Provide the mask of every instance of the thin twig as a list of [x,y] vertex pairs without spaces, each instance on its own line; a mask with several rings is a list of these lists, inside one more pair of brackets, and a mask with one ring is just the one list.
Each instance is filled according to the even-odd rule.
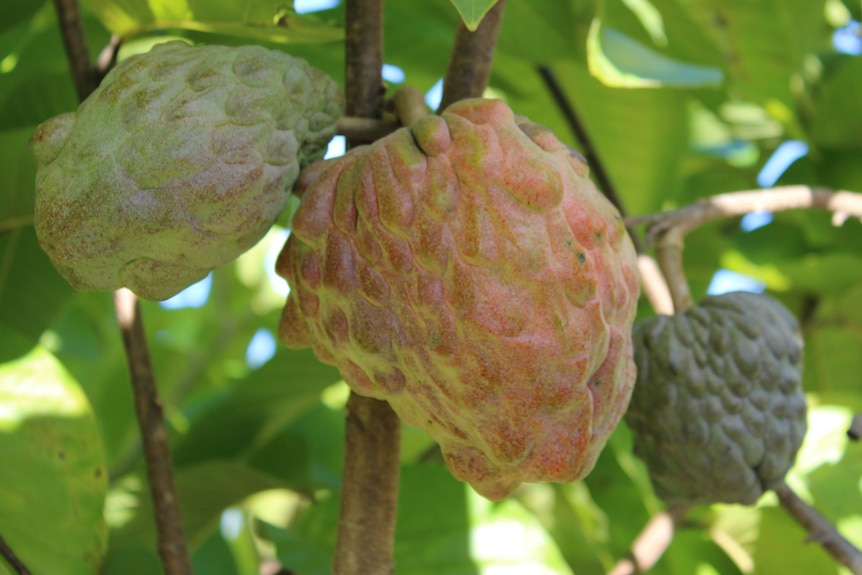
[[19,575],[31,575],[31,573],[28,569],[8,545],[1,535],[0,538],[0,555],[15,571]]
[[54,4],[60,29],[63,39],[66,53],[72,73],[78,97],[81,101],[87,98],[98,85],[97,76],[90,59],[77,0],[54,0]]
[[677,313],[692,306],[692,297],[683,270],[682,256],[685,235],[705,224],[721,218],[740,216],[751,212],[764,211],[772,212],[808,208],[825,209],[833,212],[836,225],[841,224],[849,217],[862,219],[862,194],[846,191],[836,191],[799,185],[759,190],[749,190],[722,194],[706,198],[677,210],[626,219],[627,226],[648,225],[647,240],[654,245],[663,273],[667,279]]
[[485,15],[475,31],[471,32],[460,20],[443,83],[443,94],[438,111],[442,111],[451,104],[464,98],[481,97],[488,83],[506,0],[499,0]]
[[[345,437],[344,477],[333,571],[334,575],[389,575],[395,566],[393,557],[399,474],[400,421],[387,402],[351,394],[347,406]],[[380,118],[383,112],[382,49],[382,0],[346,0],[346,106],[348,115],[370,118]]]
[[609,575],[635,575],[649,570],[656,564],[672,541],[675,531],[681,524],[688,512],[690,506],[683,504],[678,504],[670,507],[665,511],[652,517],[632,544],[629,556],[619,561],[609,573]]
[[847,431],[847,435],[850,439],[854,441],[858,441],[862,436],[862,414],[859,413],[855,414]]
[[783,481],[780,485],[773,487],[782,506],[798,523],[808,531],[808,541],[817,542],[841,564],[848,568],[855,575],[862,575],[862,553],[852,544],[839,533],[833,524],[795,494]]
[[801,185],[795,185],[758,190],[748,190],[721,194],[702,199],[690,205],[676,210],[626,219],[627,225],[648,224],[647,239],[650,243],[655,243],[656,239],[670,228],[678,228],[681,234],[685,235],[705,224],[721,218],[740,216],[753,212],[762,211],[776,212],[797,209],[822,209],[831,211],[835,214],[834,223],[838,226],[849,217],[862,219],[862,194],[841,190],[837,191],[825,188],[817,188]]
[[176,494],[170,452],[161,403],[156,388],[137,296],[124,288],[114,292],[115,310],[125,346],[137,415],[140,428],[158,535],[159,553],[167,575],[191,575],[191,571]]

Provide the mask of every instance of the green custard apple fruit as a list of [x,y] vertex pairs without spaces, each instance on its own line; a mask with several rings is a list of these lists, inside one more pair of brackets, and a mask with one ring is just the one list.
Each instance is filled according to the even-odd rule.
[[704,298],[700,304],[674,316],[657,316],[637,322],[634,331],[635,356],[638,369],[637,382],[625,420],[634,433],[634,453],[646,462],[656,493],[668,502],[753,504],[771,486],[782,480],[793,463],[806,431],[806,402],[801,383],[803,347],[797,320],[780,302],[766,295],[738,292]]
[[322,157],[341,111],[341,92],[331,79],[302,60],[258,46],[192,46],[176,41],[155,46],[150,52],[123,60],[107,75],[99,88],[74,112],[55,117],[39,126],[31,139],[31,150],[37,164],[35,223],[38,240],[60,273],[77,289],[108,290],[125,286],[147,299],[164,300],[204,277],[211,269],[232,261],[262,238],[285,207],[301,167]]
[[635,376],[630,334],[639,292],[635,252],[617,210],[593,187],[584,161],[545,128],[516,115],[500,100],[467,99],[340,158],[309,166],[300,177],[296,189],[302,195],[289,238],[277,262],[277,272],[288,280],[290,291],[280,325],[280,340],[290,348],[312,347],[320,360],[336,366],[355,393],[388,401],[404,423],[424,429],[437,441],[453,474],[490,499],[504,499],[522,482],[575,481],[588,473],[626,408]]

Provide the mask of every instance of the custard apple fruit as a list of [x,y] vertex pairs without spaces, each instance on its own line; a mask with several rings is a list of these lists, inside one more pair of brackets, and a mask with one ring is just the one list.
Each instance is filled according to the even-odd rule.
[[303,197],[292,221],[292,232],[278,260],[277,272],[287,279],[291,289],[280,324],[280,340],[290,348],[312,347],[320,360],[336,365],[355,393],[388,401],[403,422],[426,430],[439,444],[452,473],[490,499],[504,499],[522,482],[573,481],[587,475],[627,405],[634,380],[631,333],[639,290],[635,252],[617,210],[589,182],[587,165],[548,130],[514,114],[502,101],[469,99],[337,159],[314,164],[302,173],[296,189]]
[[35,223],[38,240],[62,275],[77,289],[107,290],[125,286],[146,299],[164,300],[246,251],[266,233],[285,207],[301,166],[321,158],[341,113],[341,97],[338,87],[327,75],[284,53],[255,46],[232,47],[216,46],[192,47],[177,41],[155,46],[150,52],[124,60],[106,76],[100,87],[76,110],[40,124],[30,142],[37,165]]
[[783,478],[793,463],[806,431],[806,403],[802,387],[802,341],[796,319],[780,302],[766,295],[738,292],[704,298],[700,304],[675,316],[657,316],[637,322],[634,330],[635,358],[638,367],[637,382],[625,420],[634,434],[634,453],[646,462],[656,493],[668,502],[753,504],[768,489]]

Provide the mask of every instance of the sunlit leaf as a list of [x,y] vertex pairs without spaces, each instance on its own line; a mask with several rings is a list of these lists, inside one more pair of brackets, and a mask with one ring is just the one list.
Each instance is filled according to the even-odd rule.
[[609,86],[636,88],[667,86],[684,87],[693,87],[716,86],[721,83],[723,75],[720,69],[676,61],[653,50],[616,30],[602,25],[599,20],[595,20],[591,28],[588,43],[588,60],[591,73]]
[[[72,575],[95,575],[105,551],[107,533],[102,511],[107,488],[107,474],[97,426],[84,395],[76,383],[51,354],[36,346],[27,355],[0,365],[0,453],[4,454],[0,470],[0,534],[33,573],[62,573]],[[8,329],[0,324],[0,332],[9,337]]]
[[471,31],[475,31],[486,13],[496,4],[497,0],[450,0],[458,11],[466,27]]

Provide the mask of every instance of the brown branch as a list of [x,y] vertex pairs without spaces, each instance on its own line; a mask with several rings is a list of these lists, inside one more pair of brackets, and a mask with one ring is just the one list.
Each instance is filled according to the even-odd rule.
[[31,575],[31,573],[28,569],[8,545],[1,535],[0,537],[0,555],[18,575]]
[[845,191],[836,191],[799,185],[728,193],[705,198],[695,203],[677,210],[625,219],[627,226],[648,225],[646,240],[655,246],[660,266],[668,282],[677,313],[692,306],[692,297],[683,270],[682,255],[685,235],[705,224],[721,218],[738,216],[757,211],[782,211],[807,208],[823,209],[833,211],[835,225],[843,223],[848,217],[862,218],[862,194]]
[[683,504],[675,504],[665,511],[652,517],[633,543],[628,557],[620,560],[609,573],[609,575],[635,575],[645,572],[653,567],[658,561],[672,542],[675,530],[680,526],[688,512],[690,506]]
[[626,219],[627,225],[635,226],[642,224],[648,224],[647,239],[650,243],[655,243],[658,237],[671,228],[677,228],[683,236],[706,223],[722,218],[739,216],[758,211],[783,211],[795,209],[822,209],[831,211],[835,214],[834,221],[838,226],[849,217],[862,219],[862,194],[842,190],[837,191],[800,185],[793,185],[760,190],[750,190],[727,193],[705,198],[688,206],[676,210]]
[[862,436],[862,413],[858,413],[854,415],[847,433],[848,438],[854,441],[858,441]]
[[382,0],[350,0],[345,3],[346,16],[345,61],[346,115],[364,118],[380,119],[383,115],[385,87],[382,78],[383,52],[383,13]]
[[[395,567],[393,558],[399,475],[400,422],[388,403],[351,393],[347,406],[345,437],[344,477],[333,570],[334,575],[389,575]],[[379,119],[383,114],[382,47],[382,0],[346,0],[346,106],[348,115]]]
[[443,95],[438,111],[442,111],[451,104],[464,98],[481,97],[489,81],[492,63],[506,0],[498,0],[494,7],[488,11],[475,31],[470,32],[463,21],[459,21],[454,44],[443,83]]
[[[115,309],[124,344],[147,467],[156,521],[159,551],[166,575],[192,575],[184,538],[174,482],[171,456],[168,444],[161,403],[156,388],[137,297],[125,288],[114,292]],[[90,61],[79,10],[76,0],[54,0],[55,7],[67,55],[79,98],[82,101],[91,94],[115,59],[119,43],[115,38],[104,50],[97,69]]]
[[782,506],[798,523],[808,531],[808,541],[817,542],[841,564],[848,568],[855,575],[862,575],[862,553],[838,532],[834,525],[816,510],[801,499],[783,482],[773,488]]
[[158,547],[163,566],[167,575],[191,575],[191,569],[187,553],[174,482],[171,457],[161,404],[155,384],[137,296],[123,287],[114,293],[115,310],[125,346],[138,421],[140,428],[158,535]]
[[397,502],[399,464],[400,421],[387,402],[351,394],[347,406],[345,461],[340,520],[333,571],[334,575],[390,575],[394,567],[393,556]]
[[66,52],[79,100],[84,101],[98,85],[97,74],[91,62],[84,32],[77,0],[54,0],[55,9]]

